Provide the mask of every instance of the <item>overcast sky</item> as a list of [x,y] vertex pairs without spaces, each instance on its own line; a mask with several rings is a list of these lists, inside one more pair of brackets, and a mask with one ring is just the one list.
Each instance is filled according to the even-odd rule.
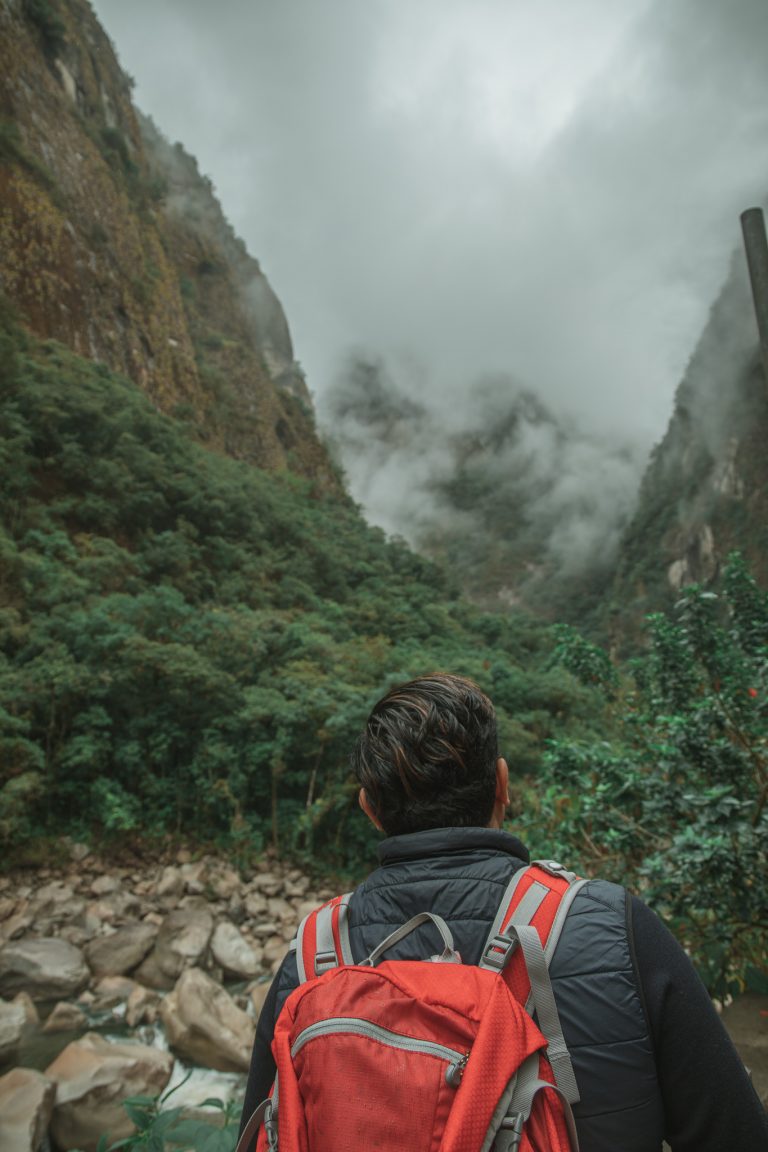
[[135,101],[172,141],[180,140],[212,179],[228,217],[263,267],[286,308],[296,351],[320,400],[351,346],[361,347],[401,367],[410,387],[460,413],[479,374],[509,372],[556,410],[576,415],[598,431],[650,443],[662,436],[679,379],[740,236],[738,213],[768,194],[768,0],[130,0],[94,0],[94,7],[137,85]]

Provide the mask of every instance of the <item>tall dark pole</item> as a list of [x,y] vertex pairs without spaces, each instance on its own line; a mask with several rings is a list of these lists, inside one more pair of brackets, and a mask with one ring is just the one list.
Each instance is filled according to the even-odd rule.
[[744,211],[740,216],[741,221],[761,348],[766,383],[768,386],[768,242],[763,211],[758,206]]

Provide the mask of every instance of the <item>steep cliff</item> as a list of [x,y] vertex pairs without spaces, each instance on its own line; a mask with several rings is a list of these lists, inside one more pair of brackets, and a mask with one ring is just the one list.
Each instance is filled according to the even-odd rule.
[[665,436],[653,453],[642,484],[637,510],[621,546],[613,596],[614,632],[620,644],[636,634],[644,613],[666,607],[686,583],[714,581],[725,557],[733,549],[741,549],[760,582],[768,580],[768,459],[764,448],[768,440],[768,383],[764,376],[744,254],[740,248],[734,253],[728,275],[677,392],[674,410]]
[[289,331],[281,306],[259,266],[225,220],[211,186],[179,144],[173,147],[131,105],[131,81],[121,70],[109,40],[85,0],[0,0],[0,290],[15,304],[29,329],[39,337],[57,339],[77,353],[130,376],[162,411],[188,422],[210,446],[270,469],[287,467],[309,476],[325,488],[336,489],[336,476],[315,434],[312,407],[300,368],[295,364]]

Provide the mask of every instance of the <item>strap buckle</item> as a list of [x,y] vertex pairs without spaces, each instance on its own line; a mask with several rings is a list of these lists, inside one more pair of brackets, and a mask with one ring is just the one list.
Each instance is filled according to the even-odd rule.
[[525,1117],[523,1112],[518,1112],[504,1117],[500,1125],[491,1152],[517,1152],[522,1139]]
[[338,959],[334,950],[317,954],[315,958],[315,975],[319,976],[331,969],[338,966]]
[[501,972],[505,969],[513,952],[517,946],[517,941],[502,933],[496,935],[485,948],[481,963],[481,967],[489,967]]
[[264,1127],[267,1139],[268,1148],[269,1152],[277,1152],[278,1146],[278,1124],[275,1110],[271,1100],[265,1112],[264,1123]]

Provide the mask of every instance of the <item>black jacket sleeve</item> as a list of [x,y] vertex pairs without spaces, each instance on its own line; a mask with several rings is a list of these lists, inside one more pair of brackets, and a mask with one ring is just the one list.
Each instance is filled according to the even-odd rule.
[[686,954],[658,917],[636,897],[632,897],[630,925],[637,971],[655,1051],[658,1076],[664,1102],[666,1139],[674,1152],[768,1152],[768,1115],[762,1106],[745,1069],[705,989]]

